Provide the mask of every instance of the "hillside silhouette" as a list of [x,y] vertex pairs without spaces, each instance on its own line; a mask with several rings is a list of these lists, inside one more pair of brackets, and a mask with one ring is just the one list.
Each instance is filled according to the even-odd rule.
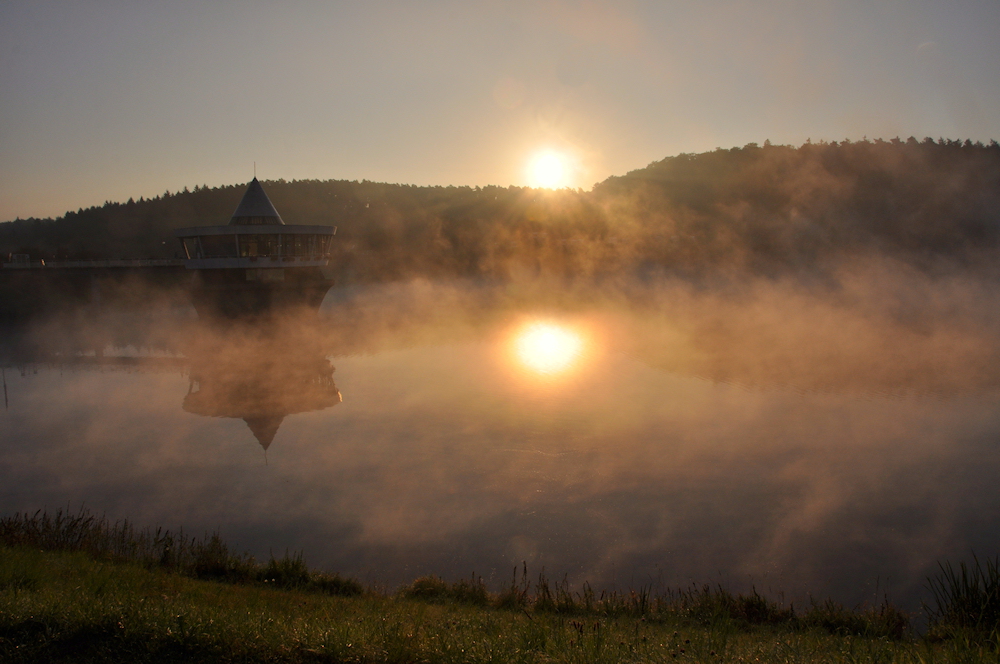
[[[941,262],[965,265],[990,262],[1000,243],[1000,145],[914,138],[836,143],[808,143],[798,147],[764,144],[674,156],[597,184],[591,192],[510,187],[430,187],[350,181],[265,181],[265,189],[287,223],[337,225],[338,264],[353,278],[365,281],[407,277],[482,276],[504,278],[520,275],[592,276],[664,270],[685,273],[721,270],[762,274],[816,268],[847,257],[879,254],[926,268]],[[212,188],[203,187],[70,212],[56,219],[20,219],[0,224],[0,253],[29,253],[33,259],[166,258],[177,256],[180,248],[171,232],[178,227],[225,224],[244,192],[244,184]]]

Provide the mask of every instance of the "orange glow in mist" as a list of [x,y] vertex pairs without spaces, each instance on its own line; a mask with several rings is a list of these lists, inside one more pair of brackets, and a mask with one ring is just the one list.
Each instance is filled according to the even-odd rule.
[[584,346],[584,339],[580,334],[566,327],[546,322],[535,322],[527,325],[519,331],[514,340],[514,352],[517,359],[523,367],[535,373],[546,376],[555,376],[566,372],[579,363]]

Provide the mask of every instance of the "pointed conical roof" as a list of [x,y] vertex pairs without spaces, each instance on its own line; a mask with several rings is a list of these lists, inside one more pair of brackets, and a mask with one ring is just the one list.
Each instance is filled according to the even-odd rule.
[[249,185],[241,201],[233,214],[229,223],[231,225],[246,225],[279,224],[284,225],[283,221],[264,191],[256,176]]

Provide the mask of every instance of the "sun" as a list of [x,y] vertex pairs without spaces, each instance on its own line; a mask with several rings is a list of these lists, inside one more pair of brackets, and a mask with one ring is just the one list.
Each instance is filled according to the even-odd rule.
[[569,170],[567,166],[567,157],[554,151],[548,150],[537,153],[530,162],[528,172],[530,185],[536,187],[556,189],[568,186],[569,176]]
[[543,322],[534,322],[523,327],[514,339],[515,354],[522,366],[538,374],[552,376],[565,372],[577,363],[583,350],[584,342],[580,335],[571,329],[551,323]]

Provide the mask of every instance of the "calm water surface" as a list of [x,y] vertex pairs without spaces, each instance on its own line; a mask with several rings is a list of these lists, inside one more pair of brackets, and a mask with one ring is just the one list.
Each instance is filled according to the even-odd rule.
[[[938,560],[967,558],[971,549],[990,556],[1000,548],[1000,392],[981,381],[965,390],[808,389],[789,381],[731,381],[673,368],[635,342],[619,314],[578,309],[571,315],[525,308],[455,334],[411,335],[401,325],[373,352],[340,352],[329,344],[227,338],[162,354],[108,344],[104,360],[65,351],[58,360],[6,363],[7,407],[0,416],[0,505],[5,513],[80,506],[143,524],[220,532],[228,542],[259,557],[302,549],[309,564],[392,587],[429,572],[453,579],[476,572],[497,588],[509,579],[514,565],[602,588],[722,583],[737,591],[754,586],[793,599],[830,596],[847,603],[878,600],[881,592],[912,609],[923,595],[922,584]],[[110,356],[141,355],[129,364]]]

